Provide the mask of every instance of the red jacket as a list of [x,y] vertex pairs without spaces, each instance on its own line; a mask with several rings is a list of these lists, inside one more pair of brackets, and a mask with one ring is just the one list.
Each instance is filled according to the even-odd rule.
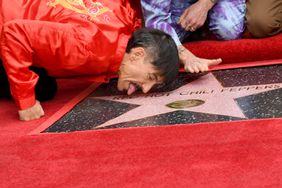
[[20,109],[25,109],[35,105],[35,97],[34,88],[39,76],[28,69],[31,65],[45,68],[50,76],[61,77],[73,77],[77,76],[90,78],[96,82],[106,81],[111,75],[117,71],[124,54],[128,40],[135,28],[141,24],[135,17],[135,13],[131,8],[127,0],[55,0],[1,0],[0,3],[1,51],[0,55],[7,73],[11,87],[11,91],[16,103]]

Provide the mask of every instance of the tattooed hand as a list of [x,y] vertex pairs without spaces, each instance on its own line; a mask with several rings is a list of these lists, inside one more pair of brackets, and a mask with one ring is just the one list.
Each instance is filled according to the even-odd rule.
[[195,73],[204,72],[209,70],[209,66],[220,64],[222,61],[222,59],[221,58],[217,59],[206,59],[197,57],[188,50],[183,46],[182,45],[178,47],[179,53],[180,62],[184,65],[184,68],[186,72]]

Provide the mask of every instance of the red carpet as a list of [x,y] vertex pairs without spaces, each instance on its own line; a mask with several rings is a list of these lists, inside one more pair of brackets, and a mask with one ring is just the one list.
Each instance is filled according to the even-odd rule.
[[223,124],[213,125],[206,124],[199,126],[185,126],[127,129],[114,130],[38,136],[29,136],[25,135],[33,128],[28,126],[7,128],[1,131],[1,156],[0,187],[106,187],[221,187],[281,187],[282,159],[282,125],[273,121],[262,121],[255,123],[235,123],[227,126]]
[[[61,187],[165,187],[209,187],[229,188],[246,187],[259,187],[263,188],[282,187],[282,128],[281,119],[242,122],[207,124],[194,126],[180,125],[182,126],[138,128],[79,132],[63,134],[48,134],[32,136],[28,134],[83,90],[90,84],[79,81],[66,82],[62,80],[58,96],[51,102],[43,103],[46,115],[43,119],[24,123],[16,120],[15,108],[12,102],[0,100],[0,187],[6,188]],[[222,44],[221,52],[230,55],[232,62],[238,61],[242,58],[247,61],[255,61],[269,59],[282,59],[281,46],[281,40],[276,41],[274,46],[266,46],[265,51],[261,52],[264,47],[265,40],[252,41],[259,45],[253,45],[253,51],[245,51],[238,47],[226,47]],[[241,55],[232,53],[223,49],[231,49],[240,51]],[[243,56],[245,52],[250,54]],[[265,56],[259,56],[262,52]]]
[[91,85],[91,83],[89,82],[78,80],[65,80],[63,79],[58,81],[59,89],[58,93],[56,96],[54,100],[42,103],[45,112],[45,116],[39,120],[35,120],[30,122],[26,122],[18,121],[17,109],[15,105],[12,100],[0,99],[0,129],[3,128],[9,128],[13,126],[21,126],[21,128],[27,126],[35,126],[40,124],[44,122],[52,115],[60,109],[68,102],[79,94]]
[[[10,118],[15,118],[14,109],[11,108],[12,103],[1,101],[0,152],[0,187],[7,188],[21,187],[25,188],[42,187],[57,187],[61,188],[78,187],[166,187],[204,187],[233,188],[242,187],[258,187],[269,188],[282,186],[281,178],[282,170],[282,119],[251,121],[244,121],[228,123],[207,123],[191,126],[185,125],[162,127],[137,128],[79,132],[58,134],[45,134],[33,136],[28,134],[46,119],[23,123]],[[52,102],[43,104],[48,116],[54,113],[68,101],[80,92],[73,89],[81,90],[87,88],[89,84],[76,81],[68,82],[64,81],[57,98]]]
[[268,38],[260,39],[244,39],[229,41],[200,41],[191,43],[187,43],[185,46],[195,54],[201,57],[208,58],[216,58],[221,57],[223,60],[223,64],[258,61],[278,59],[282,59],[282,34],[276,36]]

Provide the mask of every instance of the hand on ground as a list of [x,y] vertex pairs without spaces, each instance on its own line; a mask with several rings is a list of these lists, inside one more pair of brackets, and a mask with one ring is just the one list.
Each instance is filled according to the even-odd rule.
[[184,68],[186,72],[195,73],[205,72],[209,70],[209,66],[217,65],[221,63],[222,61],[222,59],[207,59],[195,57],[194,58],[188,59],[184,62]]
[[185,72],[196,73],[208,71],[210,66],[221,64],[222,60],[221,58],[215,59],[206,59],[197,57],[188,50],[183,46],[182,45],[178,47],[180,61],[184,66]]
[[21,110],[18,111],[19,117],[20,120],[24,121],[28,121],[38,119],[44,115],[44,112],[42,106],[41,106],[39,101],[36,101],[35,105],[27,109]]

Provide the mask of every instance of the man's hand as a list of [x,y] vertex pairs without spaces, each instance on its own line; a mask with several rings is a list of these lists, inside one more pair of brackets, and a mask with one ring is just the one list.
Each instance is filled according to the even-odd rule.
[[183,46],[179,46],[178,49],[179,49],[179,53],[180,61],[184,66],[184,68],[186,72],[195,73],[204,72],[209,70],[209,66],[220,64],[222,61],[222,59],[221,58],[217,59],[206,59],[197,57],[189,51]]
[[28,121],[36,119],[40,119],[39,118],[44,115],[44,110],[43,112],[42,106],[41,106],[39,101],[36,101],[35,105],[29,108],[24,110],[20,110],[18,111],[19,117],[19,119],[24,121]]
[[187,8],[181,16],[178,22],[182,27],[184,29],[187,31],[195,32],[198,28],[202,27],[207,19],[208,11],[213,7],[214,3],[210,0],[200,0],[195,3]]
[[195,73],[204,72],[209,70],[209,66],[220,64],[223,61],[219,58],[220,59],[206,59],[195,57],[196,58],[186,60],[185,65],[184,63],[184,68],[186,72]]

